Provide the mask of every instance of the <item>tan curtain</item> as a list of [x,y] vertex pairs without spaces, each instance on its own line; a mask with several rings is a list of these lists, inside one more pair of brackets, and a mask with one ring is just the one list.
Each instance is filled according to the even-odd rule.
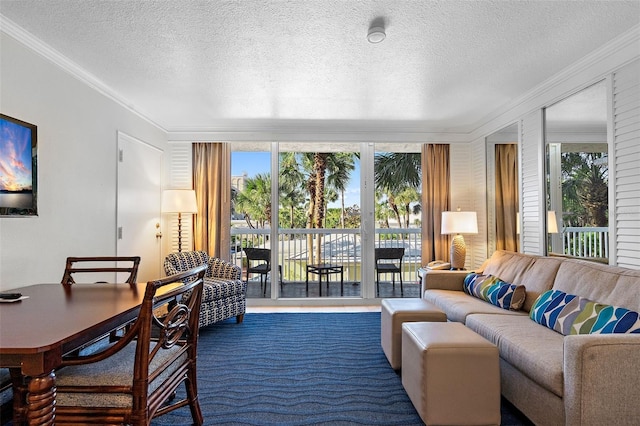
[[231,149],[228,143],[193,143],[193,180],[198,206],[198,214],[195,215],[194,230],[195,249],[208,252],[210,256],[230,260],[230,223],[231,209],[230,205],[231,189]]
[[518,251],[518,237],[516,227],[518,205],[517,172],[517,144],[497,144],[495,147],[496,171],[495,205],[496,217],[496,249],[514,251]]
[[448,211],[450,203],[449,197],[450,187],[449,144],[425,144],[422,148],[422,218],[422,261],[423,265],[433,260],[449,260],[450,241],[448,235],[440,235],[442,211]]

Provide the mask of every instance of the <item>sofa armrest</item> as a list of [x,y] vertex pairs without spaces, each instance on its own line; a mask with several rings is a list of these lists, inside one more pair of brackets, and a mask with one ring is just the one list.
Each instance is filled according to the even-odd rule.
[[640,386],[640,367],[640,334],[591,334],[591,335],[567,335],[564,340],[564,405],[567,425],[633,424],[640,418]]
[[452,290],[463,291],[463,286],[464,278],[468,275],[470,271],[435,270],[427,270],[422,278],[421,289],[421,294],[422,296],[427,289],[435,289]]
[[222,259],[218,258],[210,257],[208,262],[209,266],[205,276],[210,278],[212,277],[228,279],[233,280],[241,280],[241,268]]

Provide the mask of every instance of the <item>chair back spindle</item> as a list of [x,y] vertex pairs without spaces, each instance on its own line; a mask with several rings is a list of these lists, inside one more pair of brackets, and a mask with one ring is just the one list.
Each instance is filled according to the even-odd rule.
[[[128,273],[129,275],[125,282],[131,285],[136,284],[137,275],[141,257],[137,256],[124,257],[122,256],[101,256],[99,257],[67,257],[64,274],[61,283],[64,285],[71,285],[77,282],[72,275],[77,274],[116,273]],[[83,263],[83,267],[76,266]]]

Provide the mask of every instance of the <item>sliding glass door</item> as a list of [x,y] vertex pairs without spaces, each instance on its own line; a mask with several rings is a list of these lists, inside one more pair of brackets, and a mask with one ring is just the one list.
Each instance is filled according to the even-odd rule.
[[[420,200],[421,184],[420,143],[401,144],[286,142],[233,142],[232,147],[232,205],[231,250],[233,261],[243,269],[242,278],[248,282],[248,297],[254,299],[297,299],[418,297],[417,270],[421,264],[421,211]],[[379,261],[397,265],[397,273],[377,273],[376,258],[389,250],[401,256]],[[364,228],[375,232],[363,232]]]
[[278,257],[283,279],[280,289],[280,298],[308,298],[325,297],[336,298],[361,296],[360,259],[361,245],[360,178],[359,144],[328,144],[279,142],[278,163]]
[[[378,264],[387,264],[385,272],[376,270],[376,293],[379,298],[402,297],[420,297],[420,292],[416,273],[421,264],[421,211],[421,143],[391,144],[376,143],[374,162],[375,190],[375,254]],[[400,272],[386,272],[390,268]]]
[[267,262],[259,258],[254,260],[250,256],[254,253],[267,253],[266,259],[270,260],[271,240],[271,228],[274,210],[271,194],[271,144],[267,142],[250,142],[244,143],[234,142],[232,146],[231,167],[232,171],[231,222],[231,258],[234,263],[242,268],[242,279],[247,281],[247,298],[271,298],[271,271],[260,265]]

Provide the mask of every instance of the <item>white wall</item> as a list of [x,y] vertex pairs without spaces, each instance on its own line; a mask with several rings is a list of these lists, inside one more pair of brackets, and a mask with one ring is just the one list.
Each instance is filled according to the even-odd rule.
[[58,283],[62,276],[66,256],[116,255],[116,164],[117,130],[122,131],[164,150],[168,147],[166,133],[113,100],[95,90],[2,32],[0,38],[0,109],[4,114],[38,125],[38,217],[0,218],[0,291],[36,283]]

